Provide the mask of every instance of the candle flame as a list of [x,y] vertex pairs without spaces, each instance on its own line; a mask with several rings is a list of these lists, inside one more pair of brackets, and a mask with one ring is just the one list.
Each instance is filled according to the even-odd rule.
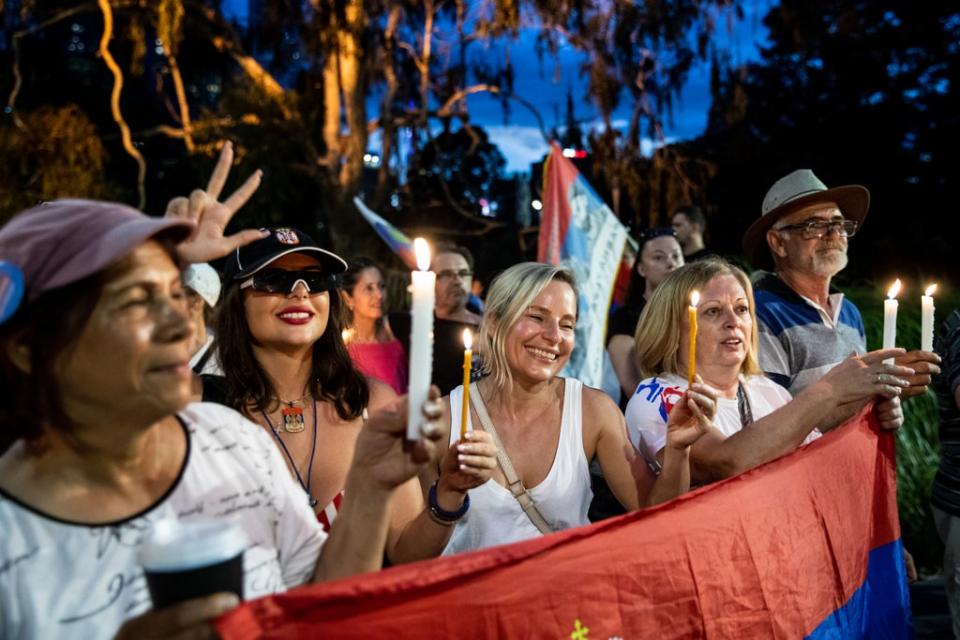
[[694,290],[690,296],[690,306],[697,307],[700,300],[700,295],[699,291]]
[[350,341],[351,334],[351,330],[349,329],[343,329],[341,333],[341,335],[342,339],[345,344]]
[[465,350],[470,350],[472,347],[472,341],[473,337],[470,329],[465,329],[463,333],[463,342]]
[[898,277],[890,288],[887,295],[888,299],[895,299],[900,291],[902,285],[900,280]]
[[930,284],[925,291],[925,296],[932,296],[935,292],[937,288],[937,284]]
[[419,237],[414,240],[414,251],[416,258],[417,265],[419,270],[424,271],[429,270],[430,262],[430,246],[424,238]]

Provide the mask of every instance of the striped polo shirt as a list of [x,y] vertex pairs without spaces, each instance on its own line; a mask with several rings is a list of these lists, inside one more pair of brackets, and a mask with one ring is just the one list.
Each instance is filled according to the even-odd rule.
[[861,315],[857,307],[840,293],[830,289],[830,299],[834,312],[832,316],[816,303],[798,294],[774,274],[760,271],[755,274],[753,280],[759,336],[759,356],[760,366],[767,376],[796,395],[853,352],[861,354],[866,351],[865,331]]
[[960,517],[960,414],[955,397],[955,391],[960,383],[960,310],[955,310],[944,322],[934,344],[934,350],[942,357],[941,373],[934,378],[934,387],[937,395],[940,421],[939,436],[942,452],[942,458],[933,483],[931,503],[945,512],[955,517]]

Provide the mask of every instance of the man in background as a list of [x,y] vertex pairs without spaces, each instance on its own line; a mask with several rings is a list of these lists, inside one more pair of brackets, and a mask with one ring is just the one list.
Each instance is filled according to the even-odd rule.
[[186,294],[190,320],[194,327],[192,355],[189,365],[195,374],[220,374],[219,365],[211,347],[214,337],[209,325],[221,292],[221,283],[219,275],[208,263],[196,263],[189,266],[183,271],[183,282]]
[[707,228],[705,216],[701,208],[695,205],[686,205],[677,209],[671,216],[671,224],[683,251],[685,264],[716,254],[705,247],[704,238]]

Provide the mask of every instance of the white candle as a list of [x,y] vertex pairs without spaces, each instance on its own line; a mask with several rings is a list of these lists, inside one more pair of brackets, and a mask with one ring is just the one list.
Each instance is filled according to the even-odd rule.
[[933,352],[934,313],[935,311],[933,295],[938,285],[934,284],[928,287],[921,299],[922,312],[921,317],[921,350]]
[[430,247],[423,238],[415,238],[414,249],[419,270],[412,272],[412,318],[410,342],[409,367],[407,440],[414,441],[420,438],[420,426],[423,420],[422,413],[422,406],[427,399],[432,376],[433,334],[435,299],[435,273],[428,271],[430,262]]
[[[896,327],[898,304],[896,297],[900,290],[901,286],[901,282],[898,278],[889,289],[887,298],[884,303],[883,339],[882,348],[887,349],[894,348],[896,341]],[[890,358],[884,361],[886,364],[892,364],[894,359]]]

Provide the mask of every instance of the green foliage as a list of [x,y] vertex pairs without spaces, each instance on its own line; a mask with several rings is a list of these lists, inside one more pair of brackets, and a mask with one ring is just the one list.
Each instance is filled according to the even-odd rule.
[[[897,432],[897,465],[898,503],[904,544],[913,555],[920,571],[925,574],[938,572],[942,564],[943,547],[934,526],[930,505],[931,486],[940,458],[938,431],[939,422],[936,400],[931,390],[925,395],[913,398],[904,403],[905,425]],[[845,293],[855,302],[862,312],[867,335],[868,349],[879,348],[882,341],[883,301],[889,282],[880,286],[864,284],[844,288]],[[901,294],[898,312],[897,345],[909,350],[919,348],[920,320],[919,290],[915,288]],[[939,296],[936,301],[941,319],[960,303],[960,299],[954,296]]]
[[41,107],[31,112],[21,114],[23,128],[17,127],[11,119],[5,119],[0,126],[0,187],[0,224],[19,211],[42,201],[63,197],[106,198],[111,194],[111,188],[103,175],[107,154],[93,124],[79,108],[73,105],[58,108]]

